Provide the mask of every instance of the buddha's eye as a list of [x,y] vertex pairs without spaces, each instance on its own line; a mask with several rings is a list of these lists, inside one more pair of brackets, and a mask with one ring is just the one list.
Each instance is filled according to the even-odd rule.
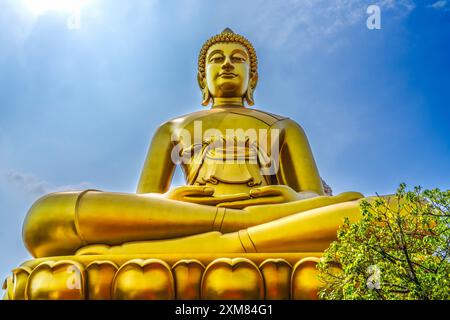
[[235,55],[231,57],[231,60],[236,63],[241,63],[246,61],[247,60],[243,57],[239,55]]
[[224,58],[222,55],[215,55],[211,57],[209,61],[209,62],[214,63],[219,63],[223,62]]

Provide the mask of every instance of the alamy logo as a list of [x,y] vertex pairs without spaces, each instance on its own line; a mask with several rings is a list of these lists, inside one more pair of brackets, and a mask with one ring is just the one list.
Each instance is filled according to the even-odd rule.
[[73,290],[77,290],[81,289],[81,279],[82,277],[80,271],[77,267],[73,266],[69,266],[66,271],[70,275],[67,280],[66,284],[67,288]]
[[366,25],[369,30],[377,30],[381,29],[381,10],[379,6],[377,5],[369,5],[366,11],[369,16],[366,21]]

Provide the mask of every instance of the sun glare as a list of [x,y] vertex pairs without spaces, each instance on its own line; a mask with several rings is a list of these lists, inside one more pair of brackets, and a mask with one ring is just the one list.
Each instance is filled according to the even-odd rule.
[[39,15],[48,11],[73,12],[77,12],[79,11],[92,0],[24,0],[25,6],[30,10],[33,15]]

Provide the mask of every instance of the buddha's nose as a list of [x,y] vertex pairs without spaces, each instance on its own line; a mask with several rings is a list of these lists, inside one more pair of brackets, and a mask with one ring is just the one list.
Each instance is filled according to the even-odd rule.
[[231,64],[231,62],[229,58],[227,58],[222,66],[222,70],[223,69],[227,71],[233,70],[234,68],[233,64]]

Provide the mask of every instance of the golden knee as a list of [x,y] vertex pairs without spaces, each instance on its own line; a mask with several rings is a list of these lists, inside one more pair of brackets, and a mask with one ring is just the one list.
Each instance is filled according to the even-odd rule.
[[60,255],[72,254],[84,244],[77,231],[75,215],[77,202],[82,192],[61,192],[47,195],[37,200],[30,209],[23,224],[23,238],[25,245],[30,253],[35,257],[42,257]]

